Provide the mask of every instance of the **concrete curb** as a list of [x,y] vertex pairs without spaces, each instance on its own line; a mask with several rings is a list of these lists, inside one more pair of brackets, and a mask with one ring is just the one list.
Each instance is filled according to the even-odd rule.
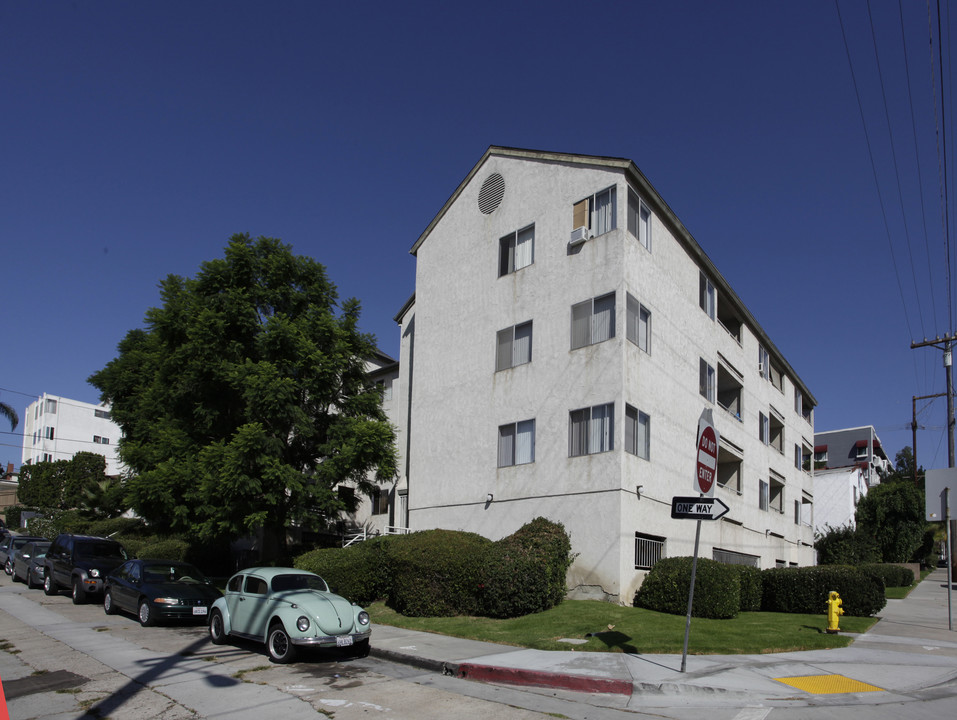
[[565,674],[465,663],[458,665],[455,676],[465,679],[514,685],[555,688],[579,692],[628,695],[632,695],[634,687],[632,681],[570,674]]

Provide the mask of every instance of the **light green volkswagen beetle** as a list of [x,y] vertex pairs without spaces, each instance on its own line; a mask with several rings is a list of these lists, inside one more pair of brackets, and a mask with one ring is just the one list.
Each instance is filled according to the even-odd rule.
[[331,592],[325,581],[316,574],[292,568],[260,567],[243,570],[230,578],[223,596],[214,602],[210,611],[209,626],[210,639],[215,644],[224,644],[230,635],[265,643],[270,656],[277,664],[293,661],[298,647],[344,648],[349,654],[360,656],[368,655],[371,630],[369,615],[362,608]]

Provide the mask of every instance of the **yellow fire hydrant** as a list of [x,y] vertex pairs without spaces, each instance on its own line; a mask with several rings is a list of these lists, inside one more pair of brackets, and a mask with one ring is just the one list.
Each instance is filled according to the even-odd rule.
[[831,591],[827,602],[828,608],[828,626],[826,632],[831,634],[835,634],[839,632],[839,617],[845,613],[842,607],[842,601],[837,591]]

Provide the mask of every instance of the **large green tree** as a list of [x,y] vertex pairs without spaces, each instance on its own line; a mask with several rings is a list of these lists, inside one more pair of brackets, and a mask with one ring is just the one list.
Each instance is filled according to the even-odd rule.
[[290,247],[273,238],[232,236],[222,258],[204,263],[194,279],[170,275],[161,284],[162,306],[147,311],[144,328],[130,331],[120,344],[118,356],[89,380],[112,405],[112,417],[123,429],[119,455],[132,472],[127,487],[134,508],[149,522],[209,539],[263,529],[266,557],[278,554],[285,545],[285,529],[292,523],[309,526],[330,517],[342,507],[334,488],[343,481],[351,481],[370,494],[376,482],[395,477],[394,431],[382,411],[380,391],[368,380],[364,361],[375,353],[374,337],[358,331],[359,303],[353,299],[340,302],[323,266],[310,258],[293,255]]
[[[876,541],[882,562],[907,562],[914,559],[922,544],[926,528],[924,513],[924,490],[913,482],[914,458],[910,447],[904,447],[895,457],[895,469],[882,475],[881,483],[870,488],[865,496],[859,501],[855,515],[858,530]],[[918,467],[918,478],[922,480],[923,470]]]

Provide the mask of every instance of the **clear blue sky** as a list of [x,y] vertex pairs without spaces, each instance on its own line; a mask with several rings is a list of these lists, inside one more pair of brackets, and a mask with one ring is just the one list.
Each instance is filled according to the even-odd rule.
[[[0,5],[0,216],[3,351],[0,366],[0,399],[22,410],[43,391],[91,402],[99,398],[85,379],[114,357],[117,343],[158,302],[157,283],[169,273],[191,276],[237,232],[278,237],[326,265],[342,296],[361,299],[363,329],[376,335],[382,350],[396,357],[399,335],[392,318],[414,289],[414,260],[408,249],[490,144],[633,159],[703,247],[816,396],[818,430],[874,424],[890,456],[910,442],[911,397],[944,391],[941,351],[910,349],[910,341],[949,331],[947,249],[942,228],[936,128],[926,5],[912,0],[873,3],[873,23],[883,79],[883,94],[867,8],[863,0],[839,0],[852,61],[849,65],[835,1],[565,3],[561,2],[39,2],[8,0]],[[920,414],[919,459],[926,467],[946,466],[945,405],[939,399]],[[19,435],[2,432],[0,461],[20,463]],[[855,73],[876,170],[872,166],[850,67]],[[945,69],[947,127],[952,125],[949,70]]]

